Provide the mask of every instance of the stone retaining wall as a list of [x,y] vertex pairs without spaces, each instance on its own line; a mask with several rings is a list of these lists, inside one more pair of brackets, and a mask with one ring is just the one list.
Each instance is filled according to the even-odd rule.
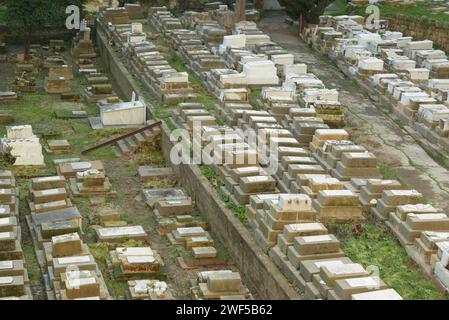
[[447,22],[437,21],[432,20],[426,17],[414,17],[403,15],[395,15],[393,16],[388,16],[382,17],[389,21],[389,30],[399,31],[403,33],[407,36],[411,36],[416,40],[423,40],[428,39],[433,41],[435,46],[449,53],[449,14]]
[[[204,176],[197,165],[177,165],[172,167],[180,179],[181,184],[192,197],[200,211],[205,214],[213,233],[227,249],[241,273],[243,280],[249,287],[257,292],[257,297],[261,299],[301,299],[301,297],[293,288],[267,255],[260,249],[248,231],[219,198],[218,195],[209,182]],[[98,50],[104,64],[110,71],[115,82],[129,99],[133,90],[139,95],[140,90],[132,77],[119,60],[115,56],[112,50],[108,45],[104,35],[97,31],[97,42]],[[170,131],[164,124],[162,128],[161,141],[162,149],[165,159],[169,159],[170,151],[173,145],[169,138]]]

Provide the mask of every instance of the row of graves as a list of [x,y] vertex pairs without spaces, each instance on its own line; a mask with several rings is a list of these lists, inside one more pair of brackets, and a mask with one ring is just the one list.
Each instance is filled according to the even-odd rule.
[[[95,219],[98,224],[92,225],[98,242],[106,243],[110,249],[106,261],[108,271],[113,277],[114,281],[124,282],[128,284],[127,298],[135,300],[160,300],[173,299],[170,289],[164,280],[166,276],[162,259],[158,252],[152,249],[148,242],[148,234],[141,225],[130,225],[122,219],[119,211],[111,207],[102,207],[97,213]],[[115,191],[111,188],[111,184],[106,176],[103,164],[99,161],[91,161],[89,162],[82,162],[64,163],[59,165],[58,172],[68,180],[72,195],[92,198],[103,197],[110,198],[116,195]]]
[[[383,295],[391,299],[399,298],[396,292],[385,288],[385,284],[378,281],[373,285],[375,279],[340,281],[334,291],[323,285],[319,277],[326,278],[325,272],[315,277],[314,285],[311,275],[307,276],[307,281],[302,280],[300,261],[302,261],[299,242],[294,246],[294,237],[289,239],[290,247],[284,238],[278,236],[291,232],[285,230],[286,226],[300,224],[313,224],[335,222],[356,221],[362,218],[362,212],[371,212],[377,216],[382,212],[383,220],[394,214],[395,203],[410,207],[412,212],[426,206],[422,197],[417,191],[405,189],[397,180],[383,180],[378,170],[376,157],[361,146],[354,144],[345,130],[336,129],[331,119],[322,116],[308,103],[315,100],[338,101],[338,91],[315,86],[316,80],[310,87],[299,91],[299,103],[295,101],[287,114],[283,116],[269,113],[274,101],[292,102],[292,94],[283,87],[266,87],[262,89],[262,98],[258,102],[266,110],[254,110],[249,103],[247,90],[223,89],[220,96],[221,100],[217,113],[226,120],[228,126],[217,126],[211,115],[199,104],[180,104],[174,118],[176,123],[185,125],[190,117],[208,117],[203,130],[203,142],[216,141],[214,152],[222,156],[235,148],[241,148],[245,161],[251,154],[257,158],[257,151],[250,147],[234,129],[253,128],[268,141],[270,132],[281,136],[271,137],[278,140],[279,170],[271,177],[264,167],[260,166],[257,159],[253,162],[234,163],[212,167],[225,183],[221,189],[240,205],[246,205],[248,218],[253,228],[256,240],[293,282],[311,298],[351,298],[352,294],[343,294],[345,288],[350,291],[358,285],[365,289],[353,293],[364,292],[366,288],[386,290],[352,297],[358,299],[378,298]],[[427,268],[430,274],[439,274],[435,277],[440,285],[448,282],[443,277],[446,267],[443,250],[437,250],[436,241],[423,250],[428,259],[433,254],[433,265]],[[315,273],[320,273],[320,259],[343,258],[338,242],[328,253],[325,248],[322,256],[316,251],[318,262],[314,267]],[[444,223],[439,230],[437,221],[431,228],[429,223],[420,226],[435,237],[440,236],[442,241],[446,238]],[[300,70],[299,74],[306,74],[306,66],[299,64],[283,65],[285,82],[298,75],[289,76],[288,70]],[[348,274],[348,278],[367,276],[359,264],[336,273]],[[289,211],[275,205],[282,200],[283,204],[295,202],[287,200],[296,193],[297,208]],[[313,233],[309,236],[322,235],[330,242],[337,240],[321,230],[317,234]],[[422,219],[447,219],[439,215],[422,217]],[[226,130],[230,141],[226,141],[223,134]],[[400,219],[405,224],[407,214]],[[341,271],[347,267],[334,267]],[[212,68],[209,74],[217,71]],[[331,285],[336,284],[329,279]],[[415,260],[416,255],[410,254]],[[340,260],[336,265],[343,264]]]
[[[100,104],[114,104],[121,101],[113,90],[113,87],[110,80],[107,75],[99,71],[98,63],[95,59],[97,55],[94,49],[92,40],[91,39],[91,31],[90,27],[87,27],[84,22],[79,31],[73,39],[72,55],[76,60],[76,65],[77,73],[84,76],[87,82],[87,86],[83,92],[83,99],[87,102],[94,102],[99,104],[100,114],[101,112],[101,108]],[[103,123],[96,118],[95,120],[89,119],[92,127],[96,129],[103,127]],[[105,123],[106,127],[109,123]]]
[[429,40],[413,41],[413,37],[406,37],[401,32],[373,29],[371,25],[365,25],[362,16],[321,16],[319,25],[308,29],[305,34],[309,42],[313,44],[316,49],[328,54],[342,68],[366,83],[379,94],[387,99],[392,105],[395,112],[401,119],[410,124],[423,137],[443,150],[447,150],[449,146],[448,140],[449,132],[449,61],[445,52],[433,48],[433,42]]
[[[45,282],[49,299],[101,300],[112,299],[108,291],[101,271],[88,247],[82,240],[82,217],[68,195],[93,198],[114,196],[109,180],[105,176],[104,168],[101,161],[60,163],[57,169],[59,176],[33,178],[30,190],[29,204],[31,212],[27,219],[36,249],[38,260],[45,275]],[[162,273],[163,264],[160,256],[147,245],[147,233],[140,225],[130,225],[121,219],[118,211],[105,209],[99,211],[92,221],[98,221],[98,225],[90,225],[95,231],[97,241],[111,244],[106,264],[116,281],[129,281],[129,297],[133,299],[164,299],[172,297],[165,282],[156,280]],[[142,246],[126,245],[131,240]]]
[[[146,204],[152,209],[152,213],[157,223],[159,233],[167,238],[170,244],[176,246],[180,255],[177,262],[182,269],[204,269],[208,271],[200,271],[197,278],[191,281],[192,298],[201,300],[220,299],[251,299],[252,297],[249,291],[243,284],[239,273],[228,269],[222,270],[229,263],[217,255],[217,250],[213,239],[207,230],[208,226],[202,215],[197,211],[191,198],[181,189],[174,188],[158,189],[150,189],[143,187],[142,196]],[[172,168],[161,168],[139,167],[139,176],[142,182],[146,183],[156,179],[170,179],[173,175]]]
[[[390,97],[396,109],[409,119],[417,120],[415,128],[431,128],[434,134],[441,134],[440,124],[443,128],[448,114],[446,91],[449,87],[447,68],[449,64],[445,53],[432,48],[432,41],[412,41],[412,37],[403,37],[402,33],[387,31],[381,34],[364,29],[358,17],[341,16],[332,18],[325,16],[311,37],[311,42],[319,48],[327,38],[330,42],[330,55],[355,66],[360,77],[364,77],[374,85],[378,91]],[[395,180],[378,182],[369,180],[365,186],[358,185],[360,202],[365,210],[369,210],[373,215],[387,224],[411,257],[442,291],[448,292],[448,267],[446,259],[448,234],[447,214],[441,209],[425,203],[422,194],[415,190],[405,189]],[[442,140],[430,139],[428,131],[418,130],[431,141],[437,143]],[[384,73],[385,69],[392,73]],[[329,40],[330,35],[335,39]]]
[[[36,79],[42,70],[50,70],[51,67],[66,66],[65,62],[62,58],[61,52],[65,50],[65,44],[63,40],[49,40],[48,45],[42,45],[34,44],[30,45],[29,56],[25,61],[25,56],[22,52],[15,56],[15,77],[11,86],[11,92],[6,92],[2,95],[3,99],[10,100],[18,100],[19,94],[36,92],[37,88],[37,83]],[[68,77],[68,70],[55,70],[49,73],[49,77],[46,77],[44,85],[45,90],[51,93],[59,93],[58,91],[68,90],[69,86],[68,79],[59,79],[59,77]]]
[[[142,23],[127,21],[127,23],[115,24],[108,20],[107,15],[110,12],[119,10],[119,8],[108,8],[99,14],[98,20],[109,39],[113,39],[116,46],[121,49],[123,54],[127,59],[127,66],[131,73],[136,74],[145,85],[150,92],[162,102],[171,103],[191,101],[197,98],[190,85],[187,73],[183,72],[178,72],[170,66],[163,53],[167,49],[155,45],[153,42],[146,40],[152,38],[143,29]],[[166,21],[168,29],[175,22],[171,21]]]
[[16,181],[11,171],[5,170],[0,170],[0,300],[33,300],[28,274],[21,244],[21,227],[19,221],[19,192]]
[[[101,114],[97,117],[89,117],[89,121],[93,129],[138,127],[147,123],[147,107],[143,100],[133,93],[131,101],[122,101],[113,90],[113,87],[110,80],[106,74],[99,72],[95,59],[97,55],[93,47],[91,36],[91,29],[84,24],[73,40],[72,54],[77,60],[78,73],[84,75],[88,85],[84,91],[84,99],[88,102],[95,102]],[[131,143],[123,146],[123,152],[125,147],[131,147]]]
[[81,240],[82,230],[82,217],[76,206],[73,205],[69,195],[68,179],[63,175],[33,178],[29,192],[28,203],[31,213],[25,217],[31,233],[38,261],[42,271],[48,299],[53,300],[88,300],[111,299],[101,272],[87,245]]
[[[210,122],[203,124],[201,144],[213,142],[213,155],[233,160],[224,165],[212,164],[211,166],[224,183],[221,188],[234,202],[247,207],[246,213],[252,227],[256,241],[267,253],[278,244],[277,238],[285,226],[295,226],[302,223],[324,226],[316,221],[333,222],[356,221],[362,219],[362,207],[359,203],[357,188],[366,183],[369,177],[381,182],[374,155],[370,154],[363,148],[352,143],[347,132],[341,129],[330,129],[328,125],[321,122],[326,128],[311,130],[311,143],[304,143],[302,148],[298,139],[282,126],[283,116],[276,118],[266,110],[254,110],[248,100],[248,92],[229,89],[224,89],[221,94],[221,102],[217,113],[222,116],[227,114],[226,109],[240,110],[227,126],[217,126],[210,114]],[[337,289],[329,294],[333,287],[332,281],[324,292],[312,286],[310,277],[307,297],[311,299],[374,299],[380,296],[389,299],[400,299],[399,295],[359,265],[354,266],[349,259],[345,258],[348,268],[342,267],[334,273],[341,274],[341,288]],[[278,265],[281,270],[286,270],[282,263],[290,263],[290,280],[295,283],[300,291],[305,291],[305,280],[301,286],[293,280],[299,277],[299,262],[303,260],[322,259],[341,260],[344,256],[337,239],[326,232],[306,234],[311,236],[310,243],[314,241],[313,236],[317,235],[315,251],[311,250],[309,255],[298,246],[294,247],[294,235],[290,238],[289,245],[285,244],[283,248],[291,247],[288,256],[288,248],[282,256],[273,255],[273,260],[282,261]],[[268,143],[278,143],[280,167],[275,174],[269,174],[266,167],[260,165],[258,150],[245,141],[236,129],[244,130],[251,127]],[[204,109],[200,104],[180,104],[173,121],[190,129],[185,124],[195,116],[204,116]],[[328,169],[320,164],[322,157],[328,155],[332,145],[352,146],[346,150],[348,156],[341,161],[342,151],[334,160],[335,168]],[[290,183],[299,182],[297,194],[290,191]],[[289,64],[288,68],[304,70],[304,65]],[[273,88],[269,87],[262,90],[282,92],[282,87]],[[319,265],[314,267],[315,273],[320,273],[320,261],[316,261]],[[361,278],[358,280],[346,282],[351,276]],[[329,174],[331,169],[343,182]],[[351,294],[364,293],[374,291],[359,297]],[[365,272],[351,272],[355,267]],[[241,156],[242,162],[236,162],[237,155]],[[309,194],[301,193],[307,187]],[[293,267],[289,259],[295,260]],[[308,189],[309,180],[313,181]],[[357,183],[351,180],[356,177]],[[275,76],[279,71],[275,68]],[[312,108],[306,110],[316,111]]]
[[[214,245],[214,241],[207,231],[207,224],[194,208],[191,199],[180,189],[144,189],[142,193],[143,198],[152,210],[158,225],[158,231],[162,234],[166,235],[170,242],[182,249],[182,253],[178,260],[179,265],[184,269],[199,268],[218,268],[226,266],[226,262],[217,256],[217,251]],[[167,61],[161,59],[160,48],[155,47],[153,43],[146,41],[147,36],[141,38],[137,41],[130,40],[133,35],[141,34],[142,24],[133,22],[127,26],[123,25],[113,27],[109,26],[109,35],[121,49],[125,56],[129,54],[129,69],[136,71],[141,70],[140,66],[148,66],[143,69],[149,71],[154,64],[156,73],[158,68],[169,66]],[[231,276],[217,272],[217,277],[212,276],[209,285],[207,276],[199,276],[197,281],[192,282],[192,293],[194,298],[201,299],[217,299],[229,297],[245,299],[251,298],[249,291],[242,284],[239,273],[226,270],[232,273]],[[168,290],[167,284],[162,281],[134,279],[128,281],[130,295],[131,299],[173,299],[172,295]],[[142,182],[147,182],[153,179],[172,175],[172,171],[167,168],[140,167],[138,172]],[[179,98],[176,92],[172,94],[168,93],[164,101],[179,101],[183,104],[188,105],[190,98]],[[167,293],[157,298],[157,293],[163,288]],[[100,14],[99,21],[105,21],[105,15]],[[108,8],[103,13],[115,11],[115,9]],[[114,257],[111,253],[111,261],[115,261]],[[174,21],[167,21],[168,25]],[[151,63],[153,57],[155,63]],[[123,31],[128,27],[128,31]],[[206,271],[211,273],[216,271]]]

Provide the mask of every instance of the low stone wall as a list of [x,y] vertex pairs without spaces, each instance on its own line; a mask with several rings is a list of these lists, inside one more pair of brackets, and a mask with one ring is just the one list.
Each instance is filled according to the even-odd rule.
[[417,40],[423,40],[428,39],[433,41],[435,46],[449,53],[449,14],[447,22],[437,21],[432,20],[426,17],[414,17],[403,15],[395,15],[393,16],[388,16],[382,17],[389,21],[389,30],[399,31],[403,33],[407,36],[411,36]]
[[[257,297],[261,299],[282,299],[286,300],[295,299],[301,299],[301,297],[294,289],[271,260],[259,247],[251,236],[249,232],[233,214],[222,202],[208,180],[204,176],[197,165],[178,165],[172,166],[180,180],[181,184],[193,198],[199,210],[205,214],[213,233],[227,249],[233,261],[239,269],[245,283],[253,290],[257,291]],[[97,30],[97,44],[100,56],[105,66],[109,68],[115,82],[126,96],[131,95],[132,91],[140,92],[135,81],[120,61],[115,56],[112,50],[107,44],[106,39],[102,33]],[[162,149],[165,159],[169,159],[169,155],[173,145],[169,138],[170,130],[163,124],[161,139]]]
[[126,98],[131,99],[133,91],[139,92],[135,90],[132,81],[133,81],[132,77],[128,74],[126,69],[120,61],[118,61],[114,58],[112,49],[108,45],[105,35],[98,31],[96,35],[97,39],[97,49],[100,56],[102,57],[102,61],[104,65],[110,72],[114,80],[120,89],[122,94],[126,96]]

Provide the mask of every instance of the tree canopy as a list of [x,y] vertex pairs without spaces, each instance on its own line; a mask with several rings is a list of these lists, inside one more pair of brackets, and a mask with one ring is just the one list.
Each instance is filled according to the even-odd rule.
[[28,55],[28,47],[33,33],[45,30],[57,29],[61,29],[65,28],[65,22],[67,15],[65,11],[67,6],[72,5],[78,5],[82,11],[83,0],[4,0],[0,0],[0,4],[6,6],[5,19],[7,25],[13,33],[17,34],[24,37],[26,55]]
[[322,15],[326,7],[334,1],[332,0],[280,0],[281,5],[285,6],[287,13],[291,18],[296,20],[300,18],[309,23],[313,23],[317,22],[319,16]]

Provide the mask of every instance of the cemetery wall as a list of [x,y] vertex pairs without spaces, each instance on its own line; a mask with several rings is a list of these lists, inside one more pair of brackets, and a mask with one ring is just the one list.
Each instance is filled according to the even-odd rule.
[[403,15],[395,15],[393,16],[389,16],[383,17],[389,21],[389,29],[401,32],[408,36],[411,36],[417,40],[423,40],[427,39],[432,40],[437,47],[449,53],[449,22],[438,21],[432,20],[426,17],[422,17],[420,18]]
[[[200,211],[205,213],[212,230],[229,252],[244,278],[244,281],[256,290],[260,299],[299,299],[300,297],[292,288],[284,277],[266,254],[265,255],[253,239],[248,231],[242,224],[224,204],[218,199],[218,195],[211,188],[210,183],[202,173],[197,165],[182,165],[172,166],[180,180],[181,184],[190,194],[195,201]],[[169,159],[171,149],[173,145],[169,138],[170,132],[168,128],[164,125],[162,129],[161,140],[162,150],[165,158]]]
[[[218,198],[212,189],[209,182],[204,176],[197,165],[173,165],[176,175],[180,177],[182,186],[190,193],[200,211],[206,214],[213,232],[224,245],[237,265],[245,283],[255,289],[260,299],[301,299],[300,295],[295,291],[271,260],[260,248],[252,238],[249,232],[233,214]],[[119,59],[114,55],[105,38],[101,33],[97,30],[97,41],[98,51],[104,64],[110,71],[114,80],[124,94],[130,99],[133,89],[139,95],[139,89],[132,78]],[[170,130],[164,125],[162,129],[162,145],[164,157],[168,159],[173,144],[169,138]]]
[[121,62],[114,57],[112,50],[109,45],[104,35],[97,31],[97,44],[99,53],[102,58],[103,65],[110,71],[114,80],[126,98],[130,100],[132,96],[132,92],[135,91],[138,93],[134,88],[132,83],[132,79]]

